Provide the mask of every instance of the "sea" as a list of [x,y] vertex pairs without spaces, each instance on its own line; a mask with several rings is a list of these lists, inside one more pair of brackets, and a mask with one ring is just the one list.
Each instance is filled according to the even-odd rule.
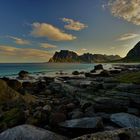
[[85,72],[92,70],[96,64],[83,64],[79,63],[81,64],[73,63],[1,63],[0,66],[0,77],[4,77],[5,76],[9,77],[12,76],[17,76],[20,71],[23,70],[28,71],[30,74],[35,75],[46,75],[50,76],[55,74],[61,71],[62,72],[67,73],[71,73],[73,71],[87,71]]

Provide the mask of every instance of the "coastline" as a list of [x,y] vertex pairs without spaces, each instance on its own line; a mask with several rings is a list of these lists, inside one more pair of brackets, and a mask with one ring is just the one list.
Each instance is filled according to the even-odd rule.
[[[0,121],[1,125],[0,126],[0,138],[6,135],[10,137],[11,133],[9,131],[15,132],[15,137],[18,132],[19,128],[25,132],[24,127],[28,128],[30,132],[34,132],[38,129],[42,128],[41,131],[48,131],[54,135],[58,134],[69,139],[80,137],[83,138],[82,134],[83,135],[92,134],[94,133],[93,138],[100,136],[95,132],[99,132],[105,135],[106,131],[110,131],[113,136],[120,132],[125,133],[130,125],[131,126],[136,127],[137,124],[139,128],[140,112],[140,99],[140,79],[140,65],[117,65],[109,67],[111,65],[98,64],[93,67],[89,70],[84,72],[82,71],[74,71],[71,73],[65,74],[65,71],[58,71],[57,75],[53,76],[49,75],[42,75],[38,77],[34,77],[27,71],[20,71],[18,74],[18,78],[14,79],[10,78],[1,78],[0,81],[0,99],[2,110],[2,114],[3,116]],[[129,81],[123,78],[129,73]],[[129,129],[129,134],[133,132],[133,130]],[[126,121],[122,121],[122,116]],[[136,121],[139,123],[130,123]]]

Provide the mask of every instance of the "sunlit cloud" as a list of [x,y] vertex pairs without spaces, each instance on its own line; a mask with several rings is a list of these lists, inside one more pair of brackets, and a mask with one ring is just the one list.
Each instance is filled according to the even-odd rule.
[[108,6],[110,9],[112,14],[115,16],[123,19],[136,25],[140,25],[140,0],[110,0],[108,4]]
[[33,59],[32,58],[44,59],[48,60],[46,59],[51,57],[51,54],[47,51],[35,49],[29,48],[18,48],[11,46],[0,45],[0,54],[10,56],[15,56],[21,58],[19,59],[25,58],[29,58]]
[[119,41],[123,41],[133,39],[140,36],[139,34],[131,33],[126,33],[128,34],[124,34],[120,36],[117,40]]
[[30,41],[22,39],[23,38],[20,38],[12,36],[6,36],[9,38],[13,40],[14,40],[15,43],[19,45],[30,45],[32,43]]
[[32,24],[32,28],[33,28],[31,32],[31,36],[32,35],[36,37],[47,37],[49,39],[56,41],[70,41],[76,39],[76,37],[71,34],[68,34],[58,28],[53,26],[53,25],[45,23],[40,23],[36,22]]
[[86,48],[82,48],[81,51],[87,51],[87,49]]
[[49,49],[54,48],[58,48],[56,47],[58,46],[47,43],[40,43],[40,47],[43,48],[51,48]]
[[79,31],[88,27],[88,26],[78,21],[74,21],[73,19],[66,18],[62,18],[62,21],[66,23],[67,25],[64,26],[64,28],[70,30]]

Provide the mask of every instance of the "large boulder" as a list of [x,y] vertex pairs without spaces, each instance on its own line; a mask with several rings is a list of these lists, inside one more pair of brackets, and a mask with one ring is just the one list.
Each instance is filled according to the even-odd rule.
[[111,121],[120,126],[121,127],[128,127],[137,128],[135,127],[140,128],[140,118],[139,118],[134,115],[133,115],[126,113],[115,113],[117,114],[112,114],[111,117]]
[[18,74],[18,78],[21,80],[29,80],[33,78],[29,76],[29,72],[27,71],[22,70],[22,72],[21,70]]
[[95,65],[94,68],[95,72],[97,70],[103,70],[103,65],[101,64],[97,64],[99,65]]
[[0,106],[3,105],[11,105],[9,106],[17,105],[17,104],[22,102],[27,103],[35,102],[36,101],[36,97],[29,94],[25,94],[24,96],[19,93],[13,89],[9,87],[5,81],[1,80],[0,81]]
[[0,104],[8,103],[9,101],[9,103],[13,101],[13,103],[20,99],[21,97],[21,95],[17,92],[8,86],[6,82],[2,80],[0,80]]
[[86,135],[76,138],[72,139],[73,140],[139,140],[140,138],[140,133],[139,135],[140,129],[128,128],[123,128],[125,129],[120,129],[111,131],[107,131],[95,133]]
[[5,131],[0,134],[0,140],[68,140],[67,138],[56,134],[52,132],[48,131],[44,129],[39,128],[29,125],[23,125],[19,126],[9,129]]
[[94,108],[97,113],[98,112],[105,112],[110,113],[123,111],[127,111],[127,109],[129,105],[129,101],[127,100],[124,101],[124,99],[111,98],[107,97],[98,97],[93,100],[95,101]]
[[17,91],[18,90],[22,87],[22,85],[19,81],[14,79],[9,79],[11,80],[7,81],[8,86],[12,88]]
[[73,129],[94,129],[98,130],[103,128],[103,123],[101,118],[99,117],[85,117],[87,118],[82,118],[78,119],[68,120],[64,122],[58,124],[61,126],[61,127]]

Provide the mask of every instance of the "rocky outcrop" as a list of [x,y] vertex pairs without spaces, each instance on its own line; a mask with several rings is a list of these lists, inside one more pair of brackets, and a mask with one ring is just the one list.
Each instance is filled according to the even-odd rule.
[[82,55],[78,55],[78,54],[72,51],[66,50],[61,50],[60,52],[56,52],[53,57],[48,61],[51,63],[64,63],[64,62],[68,63],[66,62],[71,63],[87,63],[102,62],[106,62],[116,60],[121,59],[121,57],[117,55],[109,55],[95,54],[86,53]]
[[139,135],[140,129],[128,128],[123,128],[125,129],[120,129],[112,131],[108,131],[102,132],[91,134],[86,135],[76,138],[72,139],[75,140],[139,140],[140,138],[140,133]]
[[133,47],[135,48],[133,48],[129,51],[127,55],[123,60],[123,61],[128,62],[140,62],[140,41]]
[[20,126],[19,126],[9,129],[5,131],[0,134],[0,140],[68,140],[67,138],[54,133],[46,130],[44,129],[39,128],[29,125],[22,125]]

